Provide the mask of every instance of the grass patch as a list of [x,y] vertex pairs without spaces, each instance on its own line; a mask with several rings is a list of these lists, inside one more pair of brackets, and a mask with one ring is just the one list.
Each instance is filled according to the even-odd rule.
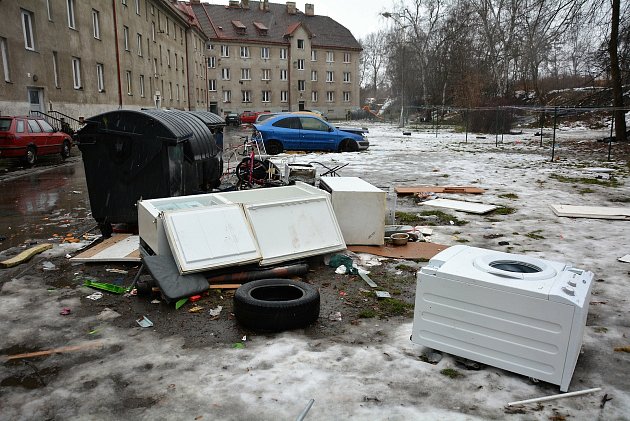
[[371,309],[363,309],[358,315],[359,318],[375,318],[377,314],[375,310]]
[[501,207],[497,209],[496,209],[489,214],[492,215],[508,215],[512,214],[516,212],[516,210],[515,208],[507,207]]
[[441,374],[452,379],[458,378],[459,377],[463,377],[463,374],[456,370],[451,368],[445,368],[440,371]]
[[611,198],[610,200],[611,202],[622,203],[630,203],[630,197],[623,197],[621,198]]
[[456,242],[461,243],[469,243],[469,240],[462,238],[458,238],[456,241]]
[[608,331],[609,330],[605,327],[595,327],[593,328],[594,332],[599,333],[607,333]]
[[616,179],[612,178],[608,179],[608,180],[592,178],[582,177],[569,177],[561,175],[555,174],[551,174],[550,177],[560,182],[567,183],[577,184],[598,185],[606,187],[618,187],[622,185]]
[[513,200],[518,199],[518,195],[514,193],[505,193],[507,194],[502,194],[497,197],[507,199]]
[[414,273],[417,271],[417,268],[406,264],[399,264],[394,267],[397,269],[403,271]]
[[535,230],[524,235],[527,237],[532,239],[539,240],[545,239],[545,237],[539,234],[543,230]]
[[378,301],[379,308],[384,315],[403,315],[413,310],[413,305],[397,299],[393,298],[386,298]]
[[579,190],[579,194],[585,194],[594,193],[594,190],[589,188],[584,188]]
[[454,225],[460,226],[468,224],[468,221],[458,219],[458,218],[447,213],[437,210],[429,210],[427,211],[423,211],[419,213],[410,213],[397,211],[395,216],[397,224],[410,225],[426,225],[430,226],[447,225],[451,225],[451,220]]

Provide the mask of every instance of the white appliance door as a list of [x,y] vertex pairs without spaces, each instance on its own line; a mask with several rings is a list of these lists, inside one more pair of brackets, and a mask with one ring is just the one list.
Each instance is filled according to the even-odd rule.
[[346,249],[341,231],[328,197],[318,197],[314,196],[309,198],[245,205],[245,211],[253,229],[262,254],[261,265],[268,265]]
[[241,205],[237,204],[227,204],[163,213],[164,225],[170,246],[179,269],[182,274],[229,266],[246,264],[259,261],[261,257],[256,241]]

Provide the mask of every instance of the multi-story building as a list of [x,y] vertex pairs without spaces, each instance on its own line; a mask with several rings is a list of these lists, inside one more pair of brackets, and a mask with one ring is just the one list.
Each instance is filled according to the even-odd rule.
[[207,39],[188,6],[167,0],[14,0],[0,2],[0,46],[2,78],[0,82],[0,114],[24,114],[32,110],[42,111],[55,110],[74,116],[88,116],[118,108],[134,109],[157,106],[182,109],[207,109],[206,92],[205,46]]
[[217,113],[252,111],[294,111],[306,109],[318,109],[333,118],[344,117],[349,110],[357,108],[359,104],[359,63],[361,47],[349,30],[329,17],[314,15],[314,4],[305,4],[305,13],[297,10],[295,1],[277,5],[266,1],[230,0],[227,6],[203,3],[198,0],[192,0],[190,4],[200,25],[207,36],[208,104],[210,110]]

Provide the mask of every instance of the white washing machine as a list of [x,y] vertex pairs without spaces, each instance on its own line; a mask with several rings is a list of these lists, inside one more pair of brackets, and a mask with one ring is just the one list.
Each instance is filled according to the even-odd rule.
[[418,273],[412,337],[412,342],[435,349],[558,385],[563,392],[568,390],[580,350],[587,316],[593,277],[593,273],[564,263],[461,245],[448,248],[436,255]]

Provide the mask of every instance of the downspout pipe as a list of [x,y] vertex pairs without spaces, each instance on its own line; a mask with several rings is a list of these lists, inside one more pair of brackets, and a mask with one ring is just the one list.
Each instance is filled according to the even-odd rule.
[[114,27],[115,45],[116,55],[117,76],[118,90],[118,104],[120,110],[123,106],[122,95],[121,75],[120,62],[120,54],[118,34],[117,18],[116,5],[116,0],[112,0]]
[[186,31],[185,42],[186,66],[186,71],[187,89],[188,107],[188,111],[192,110],[191,109],[191,100],[190,93],[191,89],[190,84],[191,79],[189,69],[189,64],[188,43],[188,37],[191,32],[189,27]]
[[292,76],[291,68],[292,70],[291,54],[292,46],[291,37],[289,37],[288,54],[288,103],[289,111],[292,111],[292,79],[291,74]]

